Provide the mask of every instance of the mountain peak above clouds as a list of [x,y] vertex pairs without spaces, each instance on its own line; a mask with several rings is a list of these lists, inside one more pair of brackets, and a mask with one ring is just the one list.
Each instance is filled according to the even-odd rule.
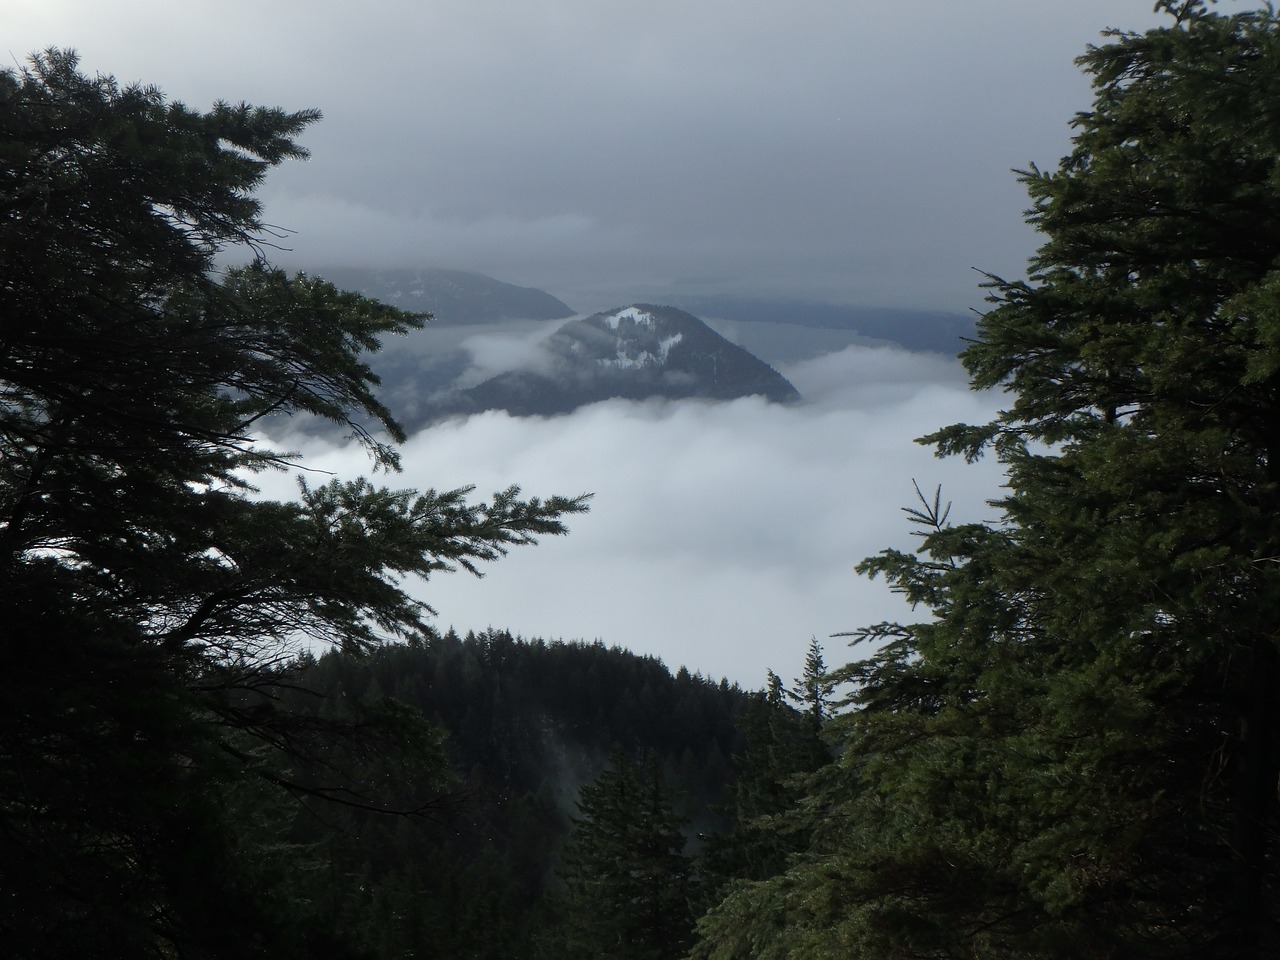
[[[800,399],[797,391],[785,378],[762,360],[717,333],[696,316],[673,307],[640,303],[564,324],[552,339],[551,347],[571,342],[571,350],[604,370],[637,372],[652,371],[665,388],[656,393],[673,398],[680,396],[726,399],[759,394],[775,402],[790,402]],[[653,379],[640,376],[636,380]]]
[[542,343],[545,361],[534,368],[507,371],[468,388],[434,398],[431,420],[497,409],[519,416],[564,414],[584,405],[614,398],[637,400],[701,398],[723,401],[757,394],[780,404],[799,400],[799,394],[785,378],[765,362],[716,333],[698,318],[672,307],[636,304],[565,323]]

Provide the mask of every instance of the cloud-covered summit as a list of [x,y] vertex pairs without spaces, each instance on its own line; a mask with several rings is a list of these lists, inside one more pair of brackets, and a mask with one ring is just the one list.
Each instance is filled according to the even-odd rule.
[[499,409],[517,416],[562,414],[605,399],[727,400],[756,395],[785,404],[800,399],[795,387],[767,363],[720,335],[694,316],[671,307],[637,304],[569,321],[540,343],[540,362],[498,374],[474,385],[440,395],[433,401],[427,416],[432,420]]

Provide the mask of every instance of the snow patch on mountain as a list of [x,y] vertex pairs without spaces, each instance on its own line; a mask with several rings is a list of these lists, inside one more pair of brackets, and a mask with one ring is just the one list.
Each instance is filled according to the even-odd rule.
[[620,347],[615,358],[602,358],[598,362],[601,366],[627,370],[633,370],[656,365],[657,361],[653,354],[644,352],[635,357],[627,356],[625,350]]
[[638,325],[653,326],[654,322],[653,316],[649,313],[636,307],[632,306],[603,317],[603,321],[613,330],[617,331],[621,322],[625,320],[629,320]]
[[[615,358],[600,358],[597,362],[601,365],[618,369],[638,369],[665,365],[671,349],[683,339],[683,334],[677,333],[660,341],[657,345],[657,353],[644,349],[634,355],[629,354],[635,349],[632,343],[620,340],[618,343]],[[574,344],[575,349],[580,345]]]

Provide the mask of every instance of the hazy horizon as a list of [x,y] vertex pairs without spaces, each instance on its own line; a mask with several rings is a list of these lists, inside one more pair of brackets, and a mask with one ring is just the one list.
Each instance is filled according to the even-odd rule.
[[840,303],[965,311],[983,302],[976,270],[1019,276],[1036,242],[1021,217],[1027,200],[1011,169],[1053,165],[1069,149],[1070,118],[1090,105],[1088,82],[1071,62],[1108,27],[1142,30],[1166,21],[1147,0],[1081,0],[1067,5],[1011,0],[896,5],[879,2],[778,4],[717,0],[691,5],[664,0],[632,8],[568,1],[429,4],[247,3],[158,7],[143,0],[12,0],[5,8],[10,65],[47,46],[75,48],[85,69],[150,84],[199,109],[219,99],[325,112],[302,138],[313,159],[284,164],[261,188],[267,221],[284,229],[280,263],[464,268],[547,290],[584,312],[679,291],[808,297]]
[[[438,576],[416,593],[438,610],[438,630],[506,629],[530,639],[602,641],[659,657],[668,665],[758,689],[770,668],[788,681],[800,673],[810,637],[823,641],[832,667],[860,655],[828,635],[887,619],[910,619],[911,611],[882,584],[859,577],[852,567],[881,548],[911,549],[911,529],[900,509],[914,502],[913,480],[930,495],[940,483],[957,521],[996,519],[986,501],[1001,494],[997,464],[939,460],[913,439],[953,421],[983,421],[994,414],[1000,395],[971,393],[958,360],[894,348],[854,345],[779,368],[805,397],[801,404],[783,407],[753,396],[730,402],[608,400],[559,417],[514,418],[497,411],[431,426],[412,435],[402,449],[403,473],[375,478],[385,486],[446,489],[474,484],[479,498],[516,482],[528,495],[594,493],[590,514],[570,519],[568,537],[546,539],[487,566],[480,581],[464,573]],[[461,338],[480,370],[510,369],[526,363],[538,324],[512,324]],[[306,468],[350,479],[368,472],[367,458],[356,446],[276,429],[273,439],[280,447],[302,451]],[[257,477],[266,494],[290,498],[296,488],[288,475]]]

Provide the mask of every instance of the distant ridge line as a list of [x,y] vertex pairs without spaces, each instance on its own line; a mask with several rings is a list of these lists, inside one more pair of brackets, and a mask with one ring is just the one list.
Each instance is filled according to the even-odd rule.
[[554,296],[538,288],[517,286],[481,273],[460,270],[436,268],[381,269],[373,268],[331,267],[312,271],[317,275],[341,288],[355,291],[401,309],[413,312],[431,312],[434,326],[463,326],[517,319],[540,320],[568,319],[577,312]]

